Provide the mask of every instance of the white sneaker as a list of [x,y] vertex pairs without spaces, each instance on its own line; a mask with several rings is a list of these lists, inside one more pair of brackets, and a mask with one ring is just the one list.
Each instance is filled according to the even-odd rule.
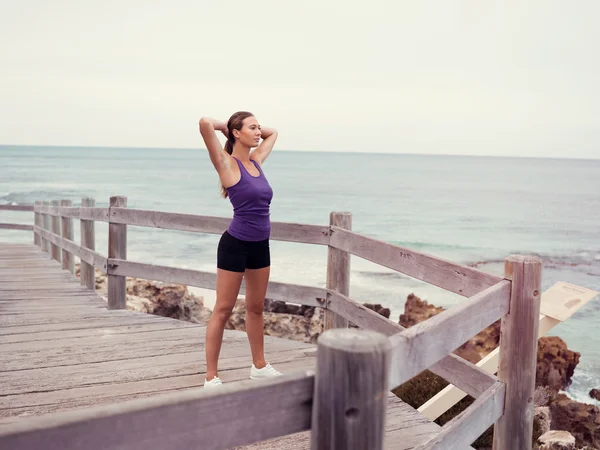
[[206,388],[210,388],[217,387],[222,385],[222,381],[217,377],[214,377],[212,380],[208,381],[205,378],[204,387]]
[[254,364],[252,364],[250,378],[253,379],[259,379],[272,377],[284,375],[272,367],[268,362],[266,366],[260,369],[257,369]]

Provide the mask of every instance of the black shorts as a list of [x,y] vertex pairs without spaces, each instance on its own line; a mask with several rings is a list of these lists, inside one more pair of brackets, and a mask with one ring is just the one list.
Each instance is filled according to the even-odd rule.
[[217,256],[217,268],[235,272],[245,272],[246,269],[260,269],[270,266],[270,254],[269,239],[258,241],[245,241],[236,238],[225,231],[220,240],[218,245]]

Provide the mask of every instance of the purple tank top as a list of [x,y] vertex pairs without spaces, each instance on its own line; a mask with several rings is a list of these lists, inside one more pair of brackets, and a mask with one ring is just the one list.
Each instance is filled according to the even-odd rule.
[[259,172],[259,176],[255,177],[251,175],[237,158],[234,158],[237,162],[240,169],[241,177],[239,182],[231,187],[227,188],[229,198],[233,207],[234,215],[233,219],[228,228],[229,234],[238,239],[248,241],[260,241],[268,239],[270,236],[271,225],[270,220],[270,205],[273,195],[273,191],[268,182],[260,166],[253,159],[252,162],[257,168]]

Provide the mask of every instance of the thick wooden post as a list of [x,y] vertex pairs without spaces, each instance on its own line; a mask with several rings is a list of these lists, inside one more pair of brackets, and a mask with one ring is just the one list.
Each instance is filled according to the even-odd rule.
[[[61,225],[62,237],[71,241],[74,239],[73,232],[73,220],[71,217],[67,217],[61,216]],[[69,271],[74,274],[75,273],[74,266],[74,256],[63,248],[62,253],[62,268]],[[66,207],[72,207],[72,200],[61,200],[60,205]]]
[[[47,214],[43,213],[41,214],[42,224],[42,228],[46,231],[50,231],[50,216]],[[42,250],[47,253],[50,253],[50,243],[47,239],[43,238],[41,240],[42,246]],[[49,206],[51,202],[47,201],[43,201],[42,204],[44,206]]]
[[[52,215],[50,221],[51,219],[51,232],[56,235],[61,236],[60,220],[60,216]],[[53,259],[59,262],[61,261],[60,247],[52,243],[51,244],[51,255]],[[60,206],[60,201],[56,200],[51,201],[51,205],[56,207]]]
[[[80,241],[82,247],[95,251],[95,222],[91,220],[80,220]],[[86,262],[81,260],[80,267],[80,284],[85,286],[91,290],[95,290],[95,268]],[[83,197],[81,201],[81,207],[95,207],[95,198]]]
[[[344,251],[331,247],[328,248],[328,257],[326,287],[347,296],[349,295],[350,277],[350,254]],[[352,214],[349,212],[332,212],[330,215],[330,226],[335,226],[346,229],[351,230],[352,226]],[[341,328],[348,328],[348,320],[326,309],[324,315],[324,329]]]
[[505,278],[512,281],[511,296],[509,313],[501,320],[501,331],[498,378],[506,384],[505,410],[503,415],[495,425],[494,438],[494,450],[532,450],[533,419],[534,407],[533,397],[535,386],[537,355],[537,347],[541,293],[542,262],[538,257],[512,255],[505,259]]
[[391,357],[391,346],[388,339],[382,334],[370,331],[344,328],[325,331],[318,339],[317,366],[312,415],[311,450],[379,450],[383,448],[388,397],[388,374]]
[[[110,223],[111,215],[109,211],[109,241],[108,258],[121,259],[126,260],[127,240],[127,226],[123,224]],[[126,277],[113,275],[108,273],[108,309],[126,309]],[[127,198],[121,196],[110,197],[110,207],[127,207]],[[110,272],[110,263],[108,269]]]
[[[36,211],[34,213],[34,225],[37,227],[42,227],[42,218],[41,213],[40,213]],[[41,237],[34,229],[34,245],[38,246],[38,247],[42,248],[42,244]],[[39,208],[42,204],[42,202],[40,201],[35,201],[34,207],[35,209]]]

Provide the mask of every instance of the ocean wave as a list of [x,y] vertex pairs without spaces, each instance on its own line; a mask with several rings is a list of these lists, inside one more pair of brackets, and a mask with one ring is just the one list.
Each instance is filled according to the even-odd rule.
[[[585,251],[576,251],[569,254],[547,254],[531,252],[525,252],[530,255],[539,257],[542,260],[544,267],[557,268],[597,267],[596,261],[600,261],[599,255],[592,256],[592,253]],[[497,259],[493,258],[476,261],[472,261],[467,263],[468,266],[476,268],[482,266],[492,264],[503,264],[505,259]],[[591,272],[590,275],[598,276],[598,274]]]
[[5,204],[12,204],[17,205],[28,204],[32,204],[36,201],[46,201],[55,200],[59,198],[81,198],[81,191],[58,189],[54,191],[44,190],[38,190],[15,192],[10,192],[0,196],[0,203]]

